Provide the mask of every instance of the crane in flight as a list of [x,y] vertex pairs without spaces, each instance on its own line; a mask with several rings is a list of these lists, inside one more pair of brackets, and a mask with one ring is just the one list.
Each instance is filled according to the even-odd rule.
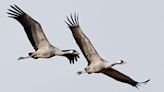
[[27,55],[29,56],[21,57],[19,57],[18,60],[22,59],[31,58],[37,59],[38,58],[50,58],[54,56],[64,56],[69,59],[69,62],[74,64],[74,61],[77,61],[77,58],[79,58],[79,53],[75,50],[71,49],[67,50],[60,50],[59,48],[55,47],[52,45],[50,43],[46,37],[44,33],[40,24],[30,16],[27,14],[21,9],[16,5],[11,5],[9,6],[13,9],[8,9],[8,10],[7,14],[8,13],[10,18],[13,18],[17,20],[23,27],[28,38],[32,45],[35,50],[35,52],[31,52]]
[[144,84],[148,82],[149,80],[149,79],[143,82],[138,82],[134,80],[128,76],[118,71],[113,68],[112,67],[116,65],[122,64],[126,63],[122,60],[116,61],[115,63],[111,64],[110,65],[107,61],[100,57],[100,56],[94,47],[91,43],[89,39],[87,37],[82,31],[79,24],[78,15],[75,13],[74,15],[70,14],[70,18],[67,17],[67,23],[65,20],[65,22],[68,26],[70,29],[75,40],[88,62],[88,66],[83,70],[78,72],[78,74],[86,73],[90,74],[95,73],[101,73],[113,78],[118,81],[129,84],[132,86],[137,87],[142,83],[144,83]]

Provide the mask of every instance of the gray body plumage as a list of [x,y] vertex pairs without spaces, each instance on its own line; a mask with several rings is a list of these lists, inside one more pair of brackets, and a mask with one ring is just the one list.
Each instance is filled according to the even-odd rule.
[[[90,41],[85,35],[82,31],[80,27],[77,14],[73,15],[75,16],[70,15],[70,18],[67,17],[68,22],[65,22],[68,26],[70,29],[75,40],[77,44],[81,50],[83,54],[87,60],[88,61],[88,65],[85,69],[85,72],[89,73],[87,74],[96,73],[102,73],[117,80],[121,82],[127,83],[131,85],[136,87],[141,83],[146,83],[150,80],[147,80],[143,82],[138,82],[134,80],[128,76],[112,68],[112,66],[119,64],[123,64],[124,62],[121,60],[120,60],[117,62],[113,64],[107,64],[109,63],[100,57],[100,56],[94,47],[91,43]],[[83,72],[81,71],[77,73],[81,74]]]

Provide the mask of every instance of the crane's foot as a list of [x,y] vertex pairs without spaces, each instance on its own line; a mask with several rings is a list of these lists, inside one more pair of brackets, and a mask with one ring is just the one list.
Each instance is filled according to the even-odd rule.
[[20,57],[16,60],[28,59],[26,58],[31,58],[31,56],[26,56],[28,57]]
[[86,73],[86,71],[84,70],[80,71],[78,71],[77,74],[80,75]]

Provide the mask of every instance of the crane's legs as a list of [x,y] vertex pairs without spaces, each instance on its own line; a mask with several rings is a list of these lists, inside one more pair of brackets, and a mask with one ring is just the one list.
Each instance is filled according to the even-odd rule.
[[78,71],[77,74],[80,75],[86,73],[88,73],[84,70],[80,70],[82,71]]
[[36,53],[35,52],[31,52],[31,53],[28,54],[30,55],[23,57],[19,57],[18,60],[24,59],[31,58],[37,59],[38,57]]
[[31,58],[31,56],[28,56],[24,57],[19,57],[18,60],[24,59]]

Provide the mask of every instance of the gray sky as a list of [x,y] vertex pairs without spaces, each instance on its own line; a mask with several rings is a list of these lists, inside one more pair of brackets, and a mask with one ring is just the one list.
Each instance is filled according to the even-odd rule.
[[[0,26],[1,24],[0,33],[1,50],[0,73],[0,92],[92,92],[138,92],[154,92],[156,91],[163,92],[164,72],[163,70],[164,60],[164,1],[162,0],[89,0],[52,0],[14,0],[1,0],[0,7]],[[11,4],[16,4],[41,24],[47,37],[53,45],[61,49],[68,49],[72,48],[80,51],[73,38],[70,30],[69,30],[64,22],[66,20],[66,16],[71,13],[78,12],[81,27],[83,31],[88,37],[99,53],[102,57],[111,63],[117,60],[122,59],[128,63],[124,65],[114,67],[114,68],[138,81],[143,81],[150,78],[152,80],[147,85],[143,85],[139,90],[128,85],[120,82],[101,74],[90,74],[92,75],[85,74],[80,76],[76,75],[76,72],[85,68],[87,63],[82,53],[78,62],[71,66],[66,58],[58,57],[54,57],[50,59],[40,59],[36,60],[32,59],[28,59],[19,61],[16,59],[20,56],[26,56],[28,52],[34,51],[29,41],[28,40],[22,27],[15,19],[8,18],[6,12]]]

